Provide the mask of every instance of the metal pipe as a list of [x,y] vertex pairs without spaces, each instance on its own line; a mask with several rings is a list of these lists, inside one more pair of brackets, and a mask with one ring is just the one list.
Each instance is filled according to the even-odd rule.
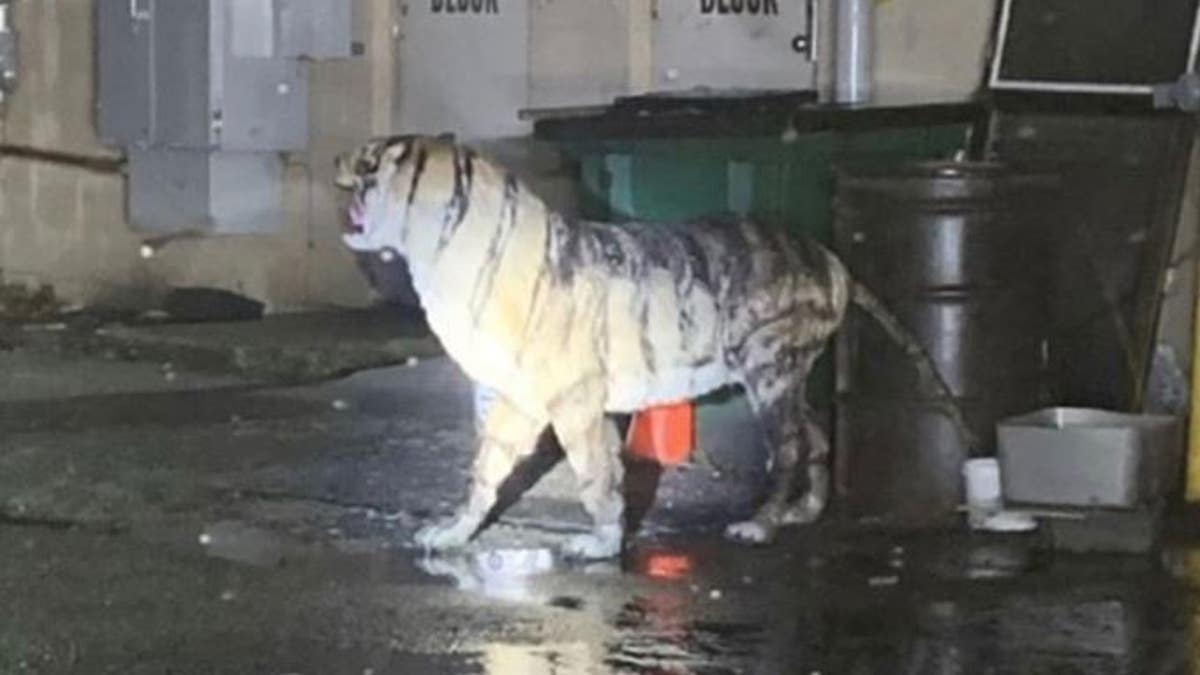
[[124,171],[127,160],[121,156],[110,157],[66,152],[12,144],[0,143],[0,159],[11,157],[37,162],[72,166],[85,170],[100,173],[120,173]]
[[872,91],[871,72],[873,33],[872,24],[874,0],[838,0],[837,25],[836,84],[835,96],[838,103],[862,103],[870,100]]

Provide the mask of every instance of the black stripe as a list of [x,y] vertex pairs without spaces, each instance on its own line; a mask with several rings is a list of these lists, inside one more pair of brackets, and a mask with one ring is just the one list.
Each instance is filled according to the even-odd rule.
[[528,313],[525,326],[522,333],[523,338],[528,337],[528,333],[533,325],[533,320],[538,311],[543,287],[549,280],[552,263],[552,249],[551,251],[554,224],[552,211],[547,210],[542,254],[538,274],[527,307]]
[[552,242],[554,227],[554,213],[547,209],[543,246],[543,251],[537,276],[526,307],[526,318],[521,334],[521,345],[516,358],[518,365],[522,363],[526,348],[531,342],[529,332],[537,327],[537,321],[541,316],[541,305],[543,289],[550,281],[552,265]]
[[473,322],[477,325],[481,314],[491,296],[495,280],[505,247],[517,223],[517,202],[519,194],[519,184],[514,174],[508,173],[505,177],[504,193],[500,212],[493,236],[486,253],[485,263],[476,278],[471,300],[471,314]]
[[418,151],[411,179],[410,188],[407,197],[407,205],[411,206],[415,198],[419,183],[425,170],[428,158],[427,150],[422,146]]
[[708,260],[706,252],[698,242],[695,235],[689,231],[680,232],[680,240],[686,253],[691,273],[691,279],[693,283],[697,282],[706,288],[711,288],[711,284]]
[[411,157],[413,146],[411,139],[401,140],[403,144],[403,148],[400,154],[393,163],[396,169],[402,168],[404,164]]
[[[649,298],[644,296],[639,317],[639,340],[645,362],[648,370],[652,373],[656,371],[656,362],[653,345],[649,338]],[[644,289],[643,292],[649,289]]]
[[595,242],[599,257],[607,266],[611,274],[619,276],[623,271],[627,260],[620,240],[615,228],[605,227],[598,227],[591,230],[592,238]]
[[554,267],[558,280],[564,283],[568,283],[573,279],[576,272],[587,265],[589,261],[585,256],[587,229],[587,224],[579,221],[567,222],[558,217],[554,222],[555,241],[553,247],[555,258]]
[[414,165],[409,190],[407,195],[405,217],[401,232],[401,240],[407,240],[409,225],[409,212],[414,201],[421,177],[424,172],[428,156],[425,148],[421,147],[418,151]]
[[354,168],[354,173],[360,176],[376,172],[379,167],[380,160],[384,151],[391,146],[386,142],[373,141],[364,146],[364,150],[357,158]]
[[680,310],[677,322],[677,326],[680,337],[680,350],[686,354],[690,349],[692,333],[695,327],[694,319],[693,319],[689,302],[687,297],[679,297]]
[[437,252],[444,250],[454,236],[469,210],[473,183],[475,153],[469,149],[461,152],[457,146],[454,149],[454,186],[452,195],[446,206],[443,218],[442,228],[437,245]]

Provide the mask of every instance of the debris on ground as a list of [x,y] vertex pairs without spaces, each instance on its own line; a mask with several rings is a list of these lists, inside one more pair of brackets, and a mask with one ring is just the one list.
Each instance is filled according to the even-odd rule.
[[201,287],[182,287],[171,290],[166,296],[163,302],[163,309],[170,318],[177,321],[191,322],[259,320],[263,317],[265,305],[261,302],[227,290]]
[[58,299],[52,286],[43,284],[33,289],[23,283],[0,283],[0,320],[5,320],[18,322],[41,321],[54,317],[59,313],[63,305]]

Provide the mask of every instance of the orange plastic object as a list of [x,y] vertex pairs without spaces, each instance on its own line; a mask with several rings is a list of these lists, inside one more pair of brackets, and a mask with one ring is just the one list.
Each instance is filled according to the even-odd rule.
[[683,463],[688,459],[693,449],[695,440],[694,423],[694,407],[690,401],[651,407],[635,413],[630,425],[627,438],[627,446],[629,453],[636,457],[659,462],[664,465],[674,465]]

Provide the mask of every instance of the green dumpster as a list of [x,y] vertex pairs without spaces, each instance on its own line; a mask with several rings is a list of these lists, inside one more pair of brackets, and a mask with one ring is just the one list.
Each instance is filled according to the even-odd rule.
[[[841,165],[884,165],[918,159],[947,158],[965,150],[980,119],[980,108],[968,103],[840,109],[814,105],[767,109],[758,106],[741,117],[725,103],[717,113],[705,113],[702,107],[681,115],[677,109],[665,114],[618,105],[608,112],[582,117],[541,119],[535,126],[535,136],[552,141],[579,166],[581,216],[592,219],[678,221],[716,213],[737,213],[800,232],[830,245],[834,171]],[[726,389],[698,400],[697,435],[702,457],[729,466],[761,454],[745,447],[749,409],[741,392]],[[831,347],[818,363],[809,383],[809,399],[819,419],[828,429],[832,416],[834,383]]]

